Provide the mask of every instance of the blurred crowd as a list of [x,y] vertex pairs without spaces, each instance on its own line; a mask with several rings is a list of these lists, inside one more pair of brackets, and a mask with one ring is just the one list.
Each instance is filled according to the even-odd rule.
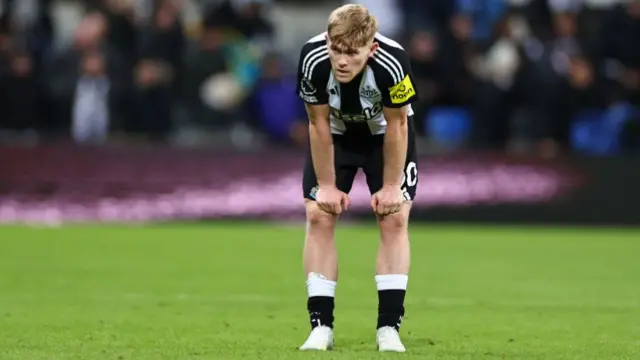
[[[235,122],[244,122],[258,128],[263,119],[253,116],[260,113],[252,110],[261,100],[255,90],[262,86],[259,82],[277,76],[281,69],[269,59],[277,56],[269,52],[274,27],[263,15],[262,8],[266,2],[255,0],[210,1],[156,0],[89,0],[70,3],[66,11],[66,20],[73,20],[72,10],[79,10],[77,26],[73,26],[70,37],[60,36],[52,16],[54,3],[60,7],[65,1],[0,0],[1,17],[0,38],[0,124],[2,128],[15,131],[35,131],[48,137],[72,137],[76,142],[101,144],[113,134],[130,134],[163,142],[182,124],[189,122],[202,125],[206,129],[224,128]],[[199,21],[186,23],[184,13],[189,6],[196,7]]]
[[[307,132],[303,105],[294,92],[296,52],[278,50],[277,31],[287,31],[283,24],[276,27],[268,9],[279,1],[261,0],[88,0],[71,2],[77,14],[77,26],[67,33],[61,30],[66,25],[52,9],[65,10],[66,0],[0,0],[0,128],[14,137],[30,133],[46,137],[69,137],[81,143],[101,143],[118,134],[127,134],[164,142],[181,127],[196,125],[203,131],[226,131],[239,125],[274,142],[304,146]],[[418,120],[427,117],[431,109],[439,107],[460,107],[468,110],[472,119],[467,145],[474,148],[509,149],[519,139],[541,154],[552,156],[569,147],[571,120],[582,110],[640,106],[640,0],[362,0],[379,18],[382,32],[401,41],[409,53],[422,98],[415,106]],[[637,141],[632,126],[639,121],[630,114],[619,122],[628,126],[629,142]],[[423,138],[431,136],[425,122],[415,122]],[[309,6],[313,1],[298,1]]]
[[[569,147],[571,123],[577,114],[586,110],[637,106],[640,102],[640,49],[638,41],[640,34],[640,1],[588,0],[454,0],[437,1],[403,0],[405,29],[399,29],[404,35],[423,94],[422,113],[437,105],[463,105],[469,108],[473,119],[470,143],[474,148],[508,148],[514,139],[526,140],[541,155],[552,156]],[[620,119],[619,124],[628,124],[629,129],[620,130],[615,136],[634,133],[632,126],[638,122],[629,110],[629,118]],[[639,141],[635,133],[629,141]]]

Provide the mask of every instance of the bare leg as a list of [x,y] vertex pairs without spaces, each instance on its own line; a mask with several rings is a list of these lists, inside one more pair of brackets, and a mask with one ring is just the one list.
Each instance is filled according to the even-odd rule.
[[324,326],[333,327],[333,316],[335,291],[338,274],[338,263],[334,237],[335,227],[337,216],[329,214],[321,210],[314,201],[306,200],[305,204],[306,208],[307,224],[306,235],[303,256],[304,268],[307,279],[308,300],[307,306],[310,316],[311,327]]
[[378,216],[378,223],[380,231],[380,243],[376,266],[376,280],[379,299],[378,320],[377,327],[393,327],[399,330],[404,314],[404,300],[407,287],[410,264],[410,246],[408,234],[408,220],[412,202],[406,202],[400,212],[386,216]]
[[337,220],[337,216],[329,214],[319,209],[316,202],[305,199],[307,221],[306,228],[306,236],[303,257],[305,273],[307,276],[311,273],[321,274],[328,280],[337,281],[338,269],[337,254],[334,241],[335,225]]

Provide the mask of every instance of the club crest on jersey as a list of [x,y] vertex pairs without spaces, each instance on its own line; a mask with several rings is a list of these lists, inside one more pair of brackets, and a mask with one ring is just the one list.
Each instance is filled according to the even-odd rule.
[[364,98],[375,98],[380,96],[380,93],[374,88],[369,85],[365,85],[364,87],[360,89],[360,95]]

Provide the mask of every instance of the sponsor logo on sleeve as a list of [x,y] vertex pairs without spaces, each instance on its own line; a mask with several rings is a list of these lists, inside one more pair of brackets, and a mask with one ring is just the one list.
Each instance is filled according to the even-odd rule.
[[312,103],[317,103],[318,101],[316,96],[315,95],[317,91],[309,79],[305,78],[301,80],[300,87],[299,95],[305,102]]
[[399,104],[403,103],[414,95],[415,95],[415,90],[410,78],[407,74],[402,81],[398,84],[394,86],[389,88],[389,93],[393,104]]
[[313,95],[316,93],[316,89],[313,85],[309,79],[305,78],[301,80],[301,92],[306,95]]

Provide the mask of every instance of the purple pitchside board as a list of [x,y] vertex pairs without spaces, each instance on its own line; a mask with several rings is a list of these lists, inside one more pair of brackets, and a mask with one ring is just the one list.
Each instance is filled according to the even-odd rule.
[[[96,221],[127,222],[230,218],[296,219],[304,216],[301,183],[301,169],[305,155],[294,151],[245,154],[232,152],[179,150],[164,148],[77,148],[64,145],[25,149],[0,149],[0,223],[23,222],[52,223]],[[459,207],[487,204],[529,203],[544,202],[560,197],[572,188],[578,180],[572,171],[558,164],[522,160],[514,161],[498,157],[422,157],[418,164],[419,188],[414,207]],[[352,212],[369,211],[370,196],[363,175],[359,174],[351,194]]]

